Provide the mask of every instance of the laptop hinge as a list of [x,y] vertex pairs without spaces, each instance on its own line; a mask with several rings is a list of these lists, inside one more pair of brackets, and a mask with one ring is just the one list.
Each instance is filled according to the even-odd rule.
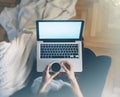
[[58,40],[54,39],[56,40],[43,40],[43,42],[75,42],[75,40],[60,40],[56,39]]

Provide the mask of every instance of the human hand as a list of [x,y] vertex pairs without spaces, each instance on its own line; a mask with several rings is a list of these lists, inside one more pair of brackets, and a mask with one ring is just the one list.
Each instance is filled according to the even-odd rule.
[[72,64],[71,64],[67,61],[62,61],[61,64],[62,68],[64,69],[67,75],[70,80],[75,80],[76,78],[75,77],[74,68]]
[[66,61],[62,61],[61,64],[62,67],[65,71],[68,76],[68,77],[70,80],[72,87],[73,90],[77,97],[83,97],[83,95],[81,91],[78,83],[75,77],[74,69],[73,65]]
[[39,92],[40,93],[44,93],[45,91],[45,89],[51,81],[52,79],[56,77],[59,73],[60,72],[53,73],[55,74],[50,74],[50,70],[52,63],[48,65],[47,66],[43,72],[43,76],[41,86]]
[[60,72],[53,73],[55,74],[50,74],[50,69],[52,65],[52,63],[48,65],[47,66],[44,71],[43,74],[43,78],[42,82],[48,84],[49,84],[52,79],[56,77],[59,73]]

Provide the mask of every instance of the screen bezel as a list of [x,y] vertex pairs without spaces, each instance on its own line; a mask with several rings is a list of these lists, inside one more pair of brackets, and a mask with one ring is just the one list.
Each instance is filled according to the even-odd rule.
[[[82,20],[37,20],[36,23],[36,27],[37,37],[37,41],[51,42],[69,42],[78,40],[81,41],[82,40],[82,36],[84,25],[84,21]],[[40,39],[39,36],[39,32],[40,34],[39,29],[39,22],[81,22],[81,27],[80,34],[78,39]]]

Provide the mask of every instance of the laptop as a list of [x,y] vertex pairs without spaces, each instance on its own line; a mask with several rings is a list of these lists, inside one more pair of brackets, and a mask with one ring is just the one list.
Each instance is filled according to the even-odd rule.
[[[59,63],[64,60],[70,62],[74,67],[74,72],[82,72],[82,34],[83,30],[84,22],[83,20],[37,20],[36,23],[37,41],[37,72],[43,72],[45,68],[48,64],[56,62]],[[60,72],[64,72],[65,71],[61,68]]]

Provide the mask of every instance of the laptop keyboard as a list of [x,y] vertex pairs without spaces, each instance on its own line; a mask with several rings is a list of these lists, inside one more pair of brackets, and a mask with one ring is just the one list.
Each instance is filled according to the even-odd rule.
[[78,44],[40,44],[40,49],[41,53],[40,57],[43,58],[79,58],[78,48]]

